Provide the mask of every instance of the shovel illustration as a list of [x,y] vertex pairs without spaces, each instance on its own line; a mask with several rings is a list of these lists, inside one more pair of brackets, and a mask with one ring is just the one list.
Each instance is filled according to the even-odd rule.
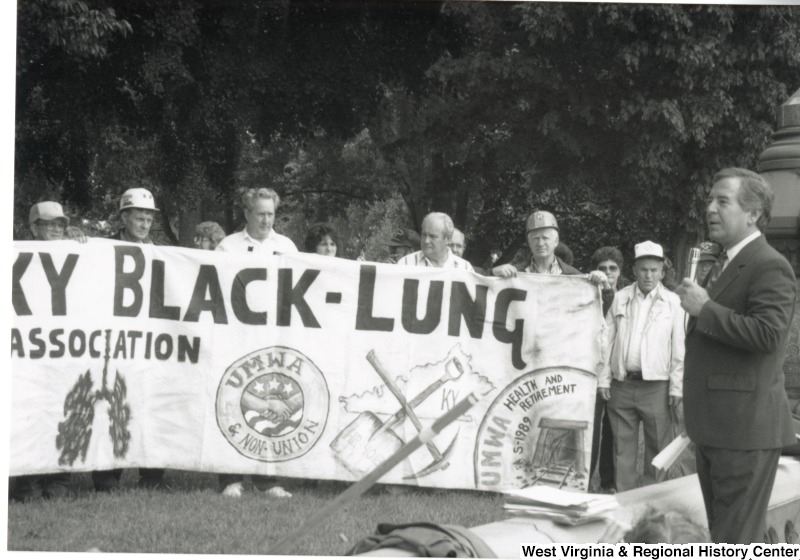
[[[367,359],[400,403],[408,417],[419,433],[422,429],[424,429],[413,408],[380,362],[373,349],[367,355]],[[456,434],[449,446],[446,449],[444,453],[440,452],[433,441],[426,442],[426,446],[435,460],[417,473],[404,477],[405,478],[414,478],[424,476],[440,469],[446,469],[449,465],[448,459],[453,450],[458,434]]]
[[[456,357],[446,364],[446,374],[408,402],[375,356],[374,351],[370,351],[367,358],[393,393],[401,402],[402,408],[384,423],[377,415],[369,411],[361,413],[331,442],[330,446],[338,460],[349,470],[359,476],[364,476],[406,443],[392,430],[405,419],[408,409],[413,409],[424,401],[447,382],[459,378],[465,371]],[[431,443],[429,449],[435,460],[421,471],[403,478],[418,478],[449,466],[447,460],[452,452],[458,433],[443,454]],[[415,426],[419,426],[419,421],[414,414],[416,421]]]

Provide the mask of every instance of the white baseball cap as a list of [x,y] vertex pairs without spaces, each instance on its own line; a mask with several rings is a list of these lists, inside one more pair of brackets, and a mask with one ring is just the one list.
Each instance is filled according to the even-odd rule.
[[32,205],[29,216],[29,223],[32,224],[39,220],[48,221],[59,219],[65,220],[67,226],[69,223],[69,218],[64,214],[62,206],[59,203],[51,201],[46,201]]
[[132,208],[144,209],[158,211],[158,210],[155,206],[154,198],[150,191],[144,188],[132,188],[125,191],[120,198],[120,205],[119,210],[121,211],[125,209]]
[[658,244],[648,240],[635,245],[635,258],[634,260],[645,257],[656,258],[664,260],[664,252],[662,246]]

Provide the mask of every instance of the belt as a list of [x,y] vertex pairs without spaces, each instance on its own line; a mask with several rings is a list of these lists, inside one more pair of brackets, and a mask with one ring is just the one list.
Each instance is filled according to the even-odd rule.
[[626,373],[625,380],[643,381],[642,372],[640,371],[627,371]]

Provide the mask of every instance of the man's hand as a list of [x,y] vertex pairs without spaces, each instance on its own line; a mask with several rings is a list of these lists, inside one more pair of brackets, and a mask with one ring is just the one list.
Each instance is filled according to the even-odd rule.
[[596,285],[600,286],[604,289],[610,289],[611,287],[607,276],[604,272],[597,270],[593,270],[588,275],[588,279]]
[[673,396],[669,396],[669,403],[670,407],[675,408],[679,407],[680,406],[682,401],[682,397]]
[[598,388],[598,391],[603,399],[606,401],[610,400],[610,388]]
[[75,226],[68,226],[66,229],[67,238],[78,242],[82,244],[87,243],[88,239],[81,229]]
[[492,275],[504,278],[511,278],[517,276],[517,269],[513,265],[509,264],[505,264],[495,267],[491,271]]
[[697,317],[706,302],[710,300],[708,292],[693,280],[685,278],[674,292],[680,297],[682,307],[691,317]]

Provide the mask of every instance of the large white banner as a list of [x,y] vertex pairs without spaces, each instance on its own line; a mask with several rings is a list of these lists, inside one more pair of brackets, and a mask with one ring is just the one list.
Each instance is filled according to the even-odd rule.
[[481,400],[464,416],[386,476],[383,481],[437,487],[497,490],[540,483],[586,489],[603,322],[598,289],[584,278],[522,274],[513,280],[487,278],[469,272],[360,262],[303,254],[268,257],[122,243],[93,239],[84,245],[73,242],[16,242],[13,272],[11,475],[146,466],[202,471],[348,480],[360,478],[472,391]]

